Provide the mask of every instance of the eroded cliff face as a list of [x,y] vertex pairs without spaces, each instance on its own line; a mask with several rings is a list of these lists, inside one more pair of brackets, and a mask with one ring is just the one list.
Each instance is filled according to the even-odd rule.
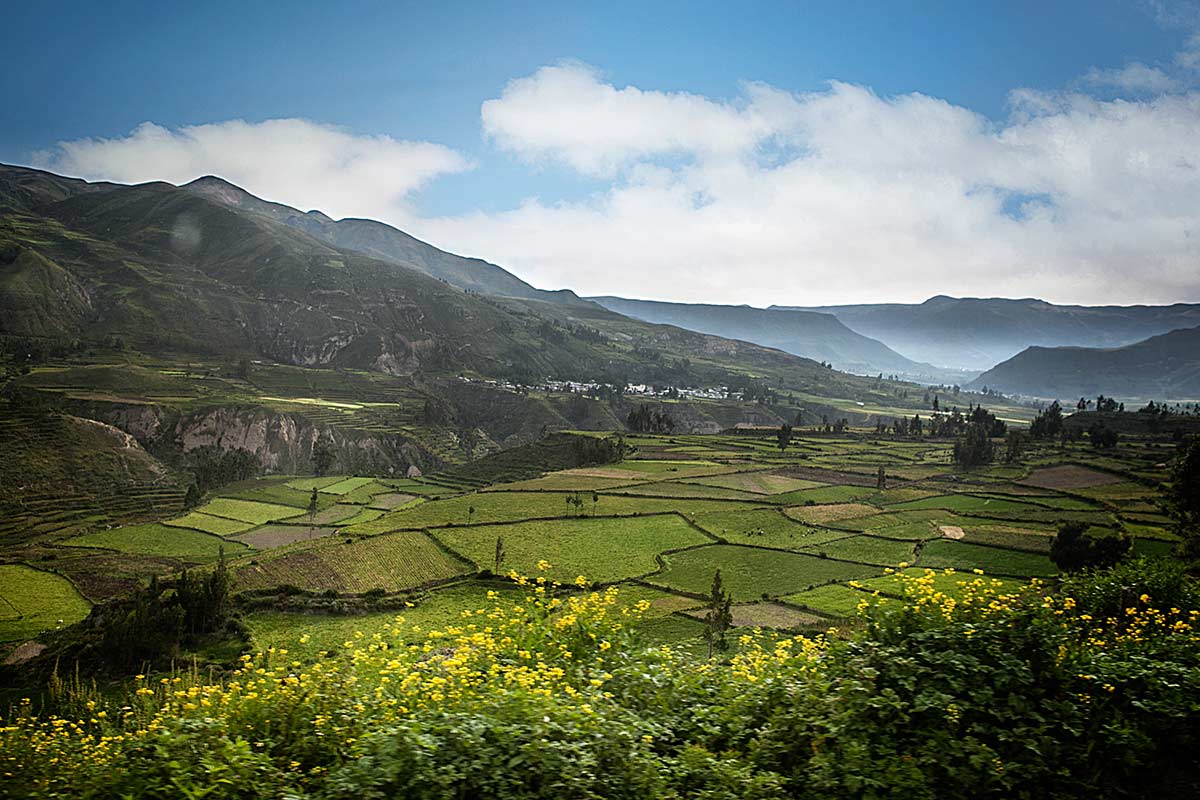
[[336,456],[335,470],[342,473],[377,475],[403,475],[409,466],[416,465],[424,472],[439,467],[441,460],[418,443],[403,436],[367,431],[320,427],[301,415],[286,413],[255,405],[219,406],[187,412],[151,404],[90,403],[82,411],[87,416],[110,424],[126,432],[153,450],[172,449],[184,452],[210,445],[225,450],[243,449],[255,453],[266,473],[304,474],[312,470],[312,447],[319,436],[327,435]]

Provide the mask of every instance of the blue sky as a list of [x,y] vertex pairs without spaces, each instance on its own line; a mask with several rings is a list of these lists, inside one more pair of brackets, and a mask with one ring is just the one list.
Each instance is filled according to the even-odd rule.
[[[502,98],[509,84],[562,64],[578,65],[603,86],[657,93],[664,98],[697,96],[718,107],[745,109],[747,80],[793,96],[828,92],[831,80],[867,90],[885,100],[913,93],[947,103],[1000,127],[1013,123],[1015,90],[1083,94],[1092,100],[1150,102],[1159,95],[1186,96],[1192,84],[1177,68],[1196,31],[1191,7],[1131,2],[861,3],[426,3],[191,3],[65,3],[52,6],[7,4],[0,35],[9,68],[0,73],[0,162],[41,164],[88,177],[144,178],[121,162],[62,158],[54,149],[59,142],[122,138],[146,121],[172,133],[189,126],[295,118],[338,128],[349,135],[431,143],[452,150],[459,164],[429,167],[429,177],[397,182],[406,187],[394,207],[338,205],[315,191],[307,196],[255,172],[250,190],[290,202],[385,218],[451,249],[469,250],[553,284],[602,290],[594,263],[579,273],[546,265],[573,258],[569,248],[538,254],[508,243],[537,233],[530,219],[514,220],[515,211],[534,202],[541,211],[607,207],[654,169],[667,169],[677,183],[706,147],[688,142],[672,152],[609,153],[587,165],[561,141],[531,141],[529,129],[486,125],[480,105]],[[1171,89],[1119,86],[1086,77],[1124,70],[1133,63],[1161,76]],[[1055,190],[1033,185],[1002,187],[999,212],[1011,218],[1022,197],[1054,197]],[[187,169],[237,172],[207,151],[189,159]],[[773,150],[767,159],[785,160],[813,146],[806,140]],[[716,299],[728,282],[715,281],[696,299]],[[765,292],[744,292],[734,299],[762,304]],[[821,297],[832,302],[856,294],[844,287]],[[719,195],[705,182],[690,188],[695,196]],[[1177,279],[1161,286],[1162,297],[1180,291]],[[536,111],[554,114],[544,102]]]

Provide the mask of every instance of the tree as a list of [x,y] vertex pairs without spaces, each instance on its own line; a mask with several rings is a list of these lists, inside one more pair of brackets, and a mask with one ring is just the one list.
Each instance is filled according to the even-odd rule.
[[962,466],[969,467],[991,463],[994,457],[994,447],[990,437],[990,431],[984,423],[976,422],[971,422],[967,426],[963,435],[956,440],[953,449],[953,460]]
[[502,538],[498,536],[495,543],[494,560],[494,564],[493,573],[499,575],[501,571],[501,568],[506,556]]
[[315,514],[318,508],[319,501],[317,488],[314,486],[312,489],[307,508],[311,525]]
[[884,465],[879,465],[877,473],[877,489],[881,491],[886,489],[886,473]]
[[1025,436],[1020,430],[1010,430],[1007,435],[1006,443],[1005,462],[1012,463],[1019,461],[1023,453]]
[[1119,438],[1119,434],[1114,430],[1109,428],[1102,423],[1097,423],[1089,428],[1088,435],[1093,447],[1097,449],[1109,449],[1114,447],[1118,444]]
[[1164,491],[1164,504],[1168,513],[1175,522],[1175,531],[1182,539],[1181,551],[1188,558],[1200,558],[1200,436],[1192,436],[1179,445],[1180,453],[1173,463],[1169,481]]
[[195,508],[200,502],[202,496],[197,483],[193,481],[188,487],[184,499],[184,508],[189,510]]
[[708,658],[712,658],[714,651],[724,651],[728,649],[728,643],[726,639],[726,632],[732,624],[732,597],[723,587],[720,570],[716,570],[712,585],[707,601],[707,610],[704,619],[704,638],[708,647]]
[[1055,400],[1049,407],[1039,413],[1032,422],[1030,426],[1030,435],[1036,439],[1050,439],[1057,438],[1064,429],[1064,420],[1060,404]]
[[467,510],[468,512],[468,524],[472,524],[471,523],[473,519],[473,516],[476,510],[473,505],[469,505]]
[[785,451],[789,445],[792,439],[793,429],[791,425],[784,423],[777,432],[777,440],[778,446],[781,452]]
[[1094,536],[1088,534],[1088,523],[1069,521],[1061,524],[1051,543],[1049,557],[1061,571],[1072,572],[1092,568],[1107,568],[1113,566],[1125,557],[1131,551],[1132,539],[1124,532],[1118,534]]
[[593,510],[592,515],[594,518],[596,514],[599,497],[598,493],[594,492],[592,494],[592,500]]
[[319,477],[326,475],[332,467],[336,457],[330,440],[326,435],[320,434],[313,443],[312,450],[312,457],[315,475]]

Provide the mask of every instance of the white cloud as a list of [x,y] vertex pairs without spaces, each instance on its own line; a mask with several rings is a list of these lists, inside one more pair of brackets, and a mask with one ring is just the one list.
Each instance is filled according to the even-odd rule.
[[1080,302],[1169,302],[1200,297],[1200,93],[1101,101],[1083,94],[1016,93],[1012,118],[999,124],[960,106],[921,94],[884,98],[863,87],[834,82],[826,91],[797,96],[754,84],[738,103],[606,85],[593,69],[557,65],[510,84],[501,96],[484,104],[485,127],[501,146],[527,159],[566,162],[582,172],[617,171],[609,189],[583,202],[551,204],[534,198],[505,213],[412,221],[417,233],[448,247],[504,263],[538,285],[664,299],[763,304],[804,304],[876,300],[919,300],[936,293],[1025,296]]
[[933,294],[1039,296],[1058,302],[1109,303],[1200,301],[1200,93],[1179,91],[1100,100],[1081,92],[1013,91],[1011,117],[998,121],[926,94],[881,97],[865,87],[833,81],[826,90],[800,95],[748,82],[734,100],[610,85],[589,66],[561,63],[512,82],[480,109],[484,131],[498,147],[534,165],[556,165],[608,179],[607,189],[576,203],[534,197],[505,212],[422,218],[407,197],[436,176],[468,168],[464,157],[440,145],[361,136],[300,120],[216,123],[171,131],[146,123],[126,138],[65,143],[49,158],[49,168],[93,178],[186,181],[205,173],[216,173],[262,196],[299,207],[382,219],[445,249],[496,261],[539,287],[570,287],[582,293],[758,305],[921,300]]
[[[1123,92],[1134,94],[1145,92],[1155,94],[1173,91],[1179,88],[1179,82],[1161,69],[1151,67],[1139,62],[1133,62],[1120,69],[1111,69],[1105,70],[1091,69],[1084,78],[1085,82],[1092,85],[1113,87]],[[1177,58],[1184,64],[1186,51],[1182,51]]]
[[797,105],[790,95],[760,84],[746,84],[744,101],[735,104],[718,102],[693,94],[643,91],[635,87],[617,88],[601,81],[596,71],[586,65],[570,63],[542,68],[530,76],[510,81],[499,98],[483,102],[481,116],[485,133],[501,146],[531,161],[551,156],[584,173],[606,174],[632,159],[695,152],[708,156],[742,152],[786,127]]
[[254,123],[237,120],[170,130],[147,121],[123,138],[87,139],[60,143],[56,149],[38,155],[38,165],[66,175],[131,183],[159,180],[180,184],[207,174],[215,174],[267,199],[307,209],[317,207],[334,217],[378,215],[403,203],[406,196],[439,175],[469,169],[466,158],[439,144],[396,140],[386,136],[357,136],[340,128],[300,119],[277,119]]

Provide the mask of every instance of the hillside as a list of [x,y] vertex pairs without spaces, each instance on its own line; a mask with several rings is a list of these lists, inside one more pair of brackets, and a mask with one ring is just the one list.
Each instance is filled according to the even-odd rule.
[[625,299],[616,297],[594,297],[589,299],[613,311],[650,322],[668,324],[705,333],[752,342],[816,360],[831,362],[836,369],[861,374],[887,373],[922,381],[939,381],[962,376],[948,376],[946,371],[905,358],[881,342],[853,331],[832,315],[799,310],[761,309],[745,306],[675,303]]
[[1101,393],[1120,399],[1151,399],[1190,400],[1200,397],[1200,326],[1174,331],[1119,348],[1031,347],[984,373],[972,384],[973,388],[988,387],[1006,392],[1051,398],[1091,397]]
[[1171,331],[1200,324],[1200,304],[1177,304],[1169,306],[1059,306],[1035,299],[961,298],[937,296],[919,304],[878,304],[812,307],[778,306],[774,308],[795,308],[832,314],[854,331],[879,340],[909,358],[952,369],[985,370],[1031,346],[1118,347]]
[[359,252],[384,261],[416,269],[460,288],[484,294],[549,300],[578,301],[571,291],[552,292],[536,289],[500,267],[480,259],[467,258],[446,252],[419,240],[389,225],[374,220],[350,218],[336,221],[319,211],[304,212],[288,206],[263,200],[220,178],[207,176],[186,184],[182,188],[242,211],[264,216],[302,231],[337,248]]

